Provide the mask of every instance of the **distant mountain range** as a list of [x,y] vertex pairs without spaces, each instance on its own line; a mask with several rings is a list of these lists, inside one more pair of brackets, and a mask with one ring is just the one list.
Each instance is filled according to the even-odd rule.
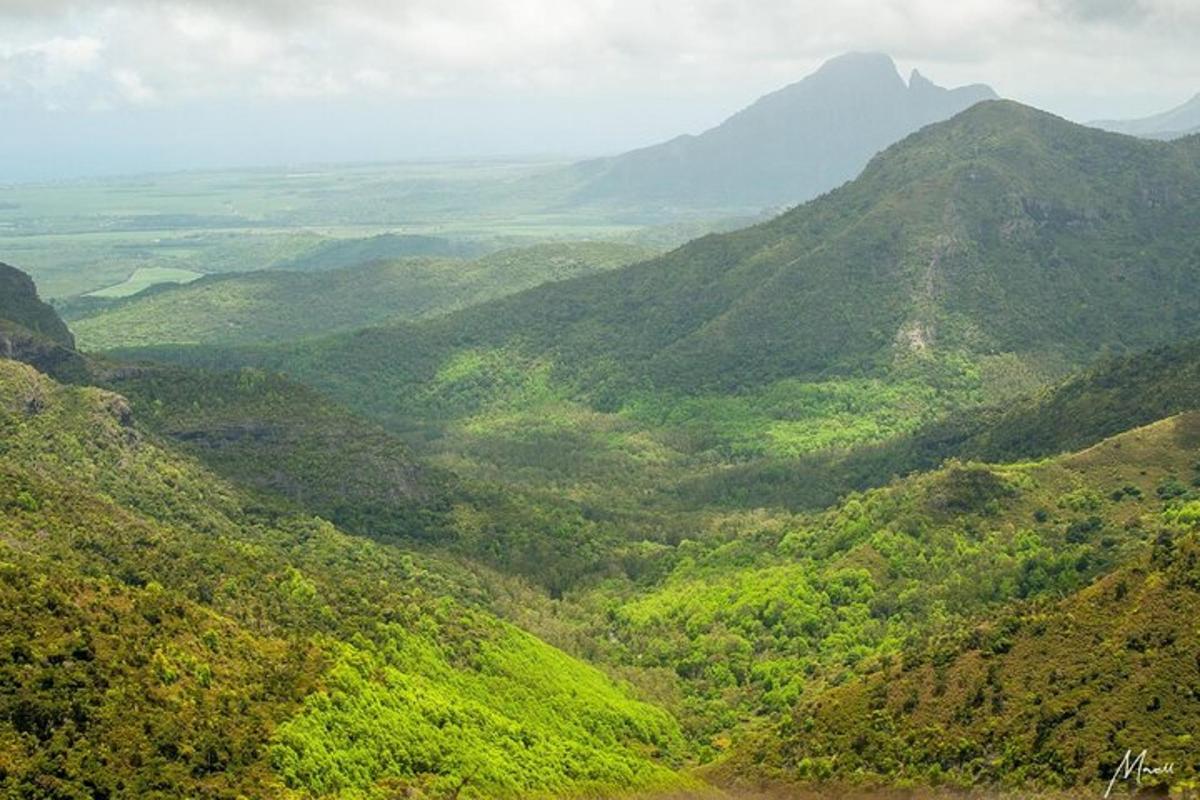
[[1115,132],[1147,138],[1169,140],[1200,133],[1200,92],[1185,103],[1167,111],[1143,118],[1128,120],[1101,120],[1090,123],[1092,126]]
[[806,201],[855,177],[875,153],[925,125],[948,118],[978,102],[998,97],[988,86],[975,85],[952,89],[939,87],[915,71],[906,84],[889,55],[875,53],[851,53],[832,59],[805,79],[767,95],[714,128],[699,135],[686,135],[623,155],[581,163],[572,168],[583,182],[574,199],[578,201],[675,205],[754,206],[793,205]]

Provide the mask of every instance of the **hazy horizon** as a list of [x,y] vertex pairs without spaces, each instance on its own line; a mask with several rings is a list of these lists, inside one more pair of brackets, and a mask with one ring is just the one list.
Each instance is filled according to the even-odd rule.
[[0,182],[21,182],[112,174],[302,164],[545,156],[578,157],[616,153],[711,127],[764,94],[801,79],[829,58],[851,50],[891,54],[904,77],[914,68],[944,87],[985,82],[1001,95],[1079,121],[1142,116],[1171,108],[1200,92],[1200,80],[1188,58],[1200,44],[1200,9],[1180,0],[1020,0],[973,0],[948,8],[937,2],[842,3],[834,10],[809,1],[742,5],[726,2],[676,2],[641,10],[618,0],[558,4],[533,0],[497,5],[466,0],[451,3],[351,1],[330,9],[317,2],[117,0],[97,4],[0,0],[0,103],[6,127]]

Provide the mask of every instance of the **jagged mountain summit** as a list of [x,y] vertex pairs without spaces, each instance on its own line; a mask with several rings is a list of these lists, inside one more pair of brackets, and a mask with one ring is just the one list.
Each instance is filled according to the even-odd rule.
[[1129,120],[1099,120],[1088,124],[1106,130],[1147,138],[1169,140],[1200,133],[1200,92],[1188,101],[1170,110],[1154,115],[1142,118]]
[[915,70],[906,84],[889,56],[877,53],[849,53],[828,61],[811,76],[765,96],[716,127],[701,134],[681,136],[664,143],[614,157],[585,162],[573,168],[585,179],[576,199],[587,201],[759,207],[799,204],[854,178],[875,153],[927,124],[944,120],[980,101],[998,97],[992,89],[980,84],[951,89],[939,87]]

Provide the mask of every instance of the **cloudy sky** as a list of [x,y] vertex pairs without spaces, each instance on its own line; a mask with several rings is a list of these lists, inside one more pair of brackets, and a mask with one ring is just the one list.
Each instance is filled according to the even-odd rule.
[[613,152],[709,126],[763,93],[797,80],[829,57],[850,49],[890,52],[905,72],[915,66],[940,84],[988,82],[1002,94],[1080,120],[1144,115],[1178,104],[1200,91],[1200,0],[270,0],[0,0],[0,181],[101,173],[267,163]]

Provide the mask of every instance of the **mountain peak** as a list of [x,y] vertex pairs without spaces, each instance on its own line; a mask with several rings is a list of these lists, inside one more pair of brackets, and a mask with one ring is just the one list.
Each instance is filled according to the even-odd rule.
[[914,86],[929,85],[933,85],[932,81],[924,77],[916,67],[911,71],[908,83],[911,89]]
[[979,101],[997,96],[986,86],[943,89],[916,72],[907,85],[890,56],[880,52],[848,52],[830,59],[809,76],[765,96],[717,126],[697,136],[672,141],[581,166],[592,174],[577,197],[588,200],[694,205],[700,203],[730,210],[801,203],[854,178],[877,152],[926,125],[944,120]]
[[895,64],[889,55],[879,52],[869,52],[851,51],[828,59],[818,68],[815,74],[819,74],[836,71],[855,71],[862,72],[875,71],[899,74]]

